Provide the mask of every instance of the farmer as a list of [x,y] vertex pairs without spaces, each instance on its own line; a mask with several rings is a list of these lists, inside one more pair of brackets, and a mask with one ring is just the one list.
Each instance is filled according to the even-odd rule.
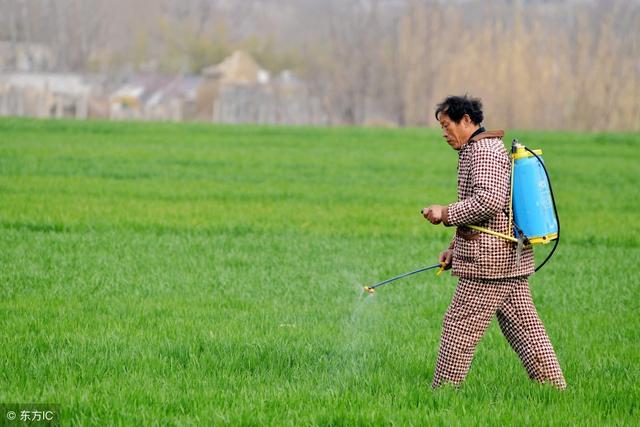
[[440,259],[459,279],[453,299],[444,317],[440,346],[432,387],[436,388],[446,383],[458,386],[466,377],[477,345],[495,314],[504,335],[521,360],[531,379],[543,383],[548,382],[560,389],[566,388],[566,383],[551,343],[533,304],[527,279],[534,271],[533,250],[526,245],[518,258],[516,244],[492,235],[471,229],[466,225],[476,225],[511,236],[508,213],[510,192],[511,163],[502,141],[503,131],[487,131],[481,126],[483,116],[481,100],[465,96],[450,96],[437,106],[435,115],[441,126],[445,140],[458,154],[458,201],[447,205],[431,205],[423,210],[424,217],[434,225],[456,226],[456,233],[448,249],[440,253]]

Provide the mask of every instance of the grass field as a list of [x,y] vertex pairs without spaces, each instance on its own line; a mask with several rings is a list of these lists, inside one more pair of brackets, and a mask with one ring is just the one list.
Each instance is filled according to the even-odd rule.
[[454,201],[457,157],[434,130],[327,129],[48,121],[1,119],[0,132],[0,402],[44,402],[60,404],[64,425],[513,425],[638,425],[640,340],[640,134],[583,134],[540,132],[508,132],[505,142],[516,136],[530,147],[543,148],[552,179],[562,223],[562,241],[555,257],[531,282],[535,301],[563,366],[569,387],[565,393],[531,382],[494,322],[479,347],[468,380],[460,390],[430,388],[443,315],[455,290],[455,278],[426,272],[381,288],[374,297],[361,297],[360,287],[434,262],[454,230],[431,226],[417,213],[425,204]]

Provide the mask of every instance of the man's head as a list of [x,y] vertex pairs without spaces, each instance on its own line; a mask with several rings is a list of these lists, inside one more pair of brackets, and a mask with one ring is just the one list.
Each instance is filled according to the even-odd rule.
[[466,143],[470,137],[480,126],[483,119],[482,104],[479,98],[471,98],[466,95],[464,96],[452,96],[448,97],[436,107],[435,116],[439,122],[443,131],[443,136],[447,142],[453,149],[458,150]]

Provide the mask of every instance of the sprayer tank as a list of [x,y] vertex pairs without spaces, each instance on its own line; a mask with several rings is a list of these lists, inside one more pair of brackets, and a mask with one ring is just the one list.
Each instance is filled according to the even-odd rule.
[[533,150],[538,157],[525,150],[523,146],[516,146],[512,153],[514,161],[513,182],[513,207],[514,221],[529,239],[531,243],[547,243],[557,238],[558,234],[558,225],[555,214],[548,180],[541,162],[542,160],[542,150]]

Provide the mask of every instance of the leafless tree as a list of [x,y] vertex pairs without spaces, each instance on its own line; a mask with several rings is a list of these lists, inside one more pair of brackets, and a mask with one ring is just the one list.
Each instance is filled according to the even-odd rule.
[[467,92],[483,98],[491,121],[488,126],[598,130],[640,130],[640,2],[636,0],[497,0],[489,2],[450,2],[439,0],[0,0],[0,40],[9,59],[0,59],[5,67],[31,44],[46,45],[55,54],[57,71],[99,72],[118,77],[142,70],[162,73],[197,72],[236,49],[248,49],[266,67],[276,73],[288,67],[306,79],[310,92],[322,100],[323,107],[334,124],[359,124],[390,122],[403,126],[433,125],[432,108],[444,95]]

